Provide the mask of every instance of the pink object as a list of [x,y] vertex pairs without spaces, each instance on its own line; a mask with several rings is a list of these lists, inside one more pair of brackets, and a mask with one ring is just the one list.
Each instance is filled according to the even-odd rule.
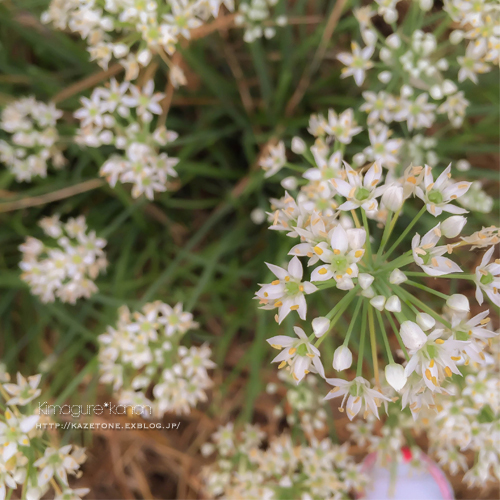
[[365,491],[358,496],[358,498],[368,500],[454,500],[453,490],[442,470],[428,456],[421,452],[420,457],[422,468],[416,468],[411,465],[412,453],[408,447],[402,448],[403,462],[397,465],[396,476],[391,476],[391,471],[376,464],[377,452],[368,455],[363,462],[362,471],[371,478]]

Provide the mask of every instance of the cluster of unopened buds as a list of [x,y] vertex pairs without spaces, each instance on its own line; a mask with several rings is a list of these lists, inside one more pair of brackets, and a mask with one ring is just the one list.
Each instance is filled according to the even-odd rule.
[[[193,320],[192,314],[182,310],[181,303],[173,307],[159,301],[145,305],[140,312],[131,313],[125,305],[119,309],[119,316],[116,328],[108,327],[107,332],[99,336],[99,363],[101,375],[101,382],[112,385],[119,403],[125,405],[141,406],[145,409],[142,415],[146,418],[160,418],[167,412],[186,414],[199,403],[207,400],[206,392],[213,384],[207,372],[215,367],[215,363],[210,360],[211,350],[207,345],[187,348],[180,343],[186,332],[199,326]],[[149,399],[146,395],[149,389],[155,399]]]
[[[288,433],[277,436],[267,436],[260,427],[247,424],[241,432],[235,431],[233,423],[221,427],[212,436],[212,443],[206,443],[201,450],[207,456],[216,454],[216,461],[203,469],[202,474],[207,492],[211,497],[231,499],[233,498],[260,499],[299,498],[303,500],[318,500],[326,498],[347,498],[350,492],[362,490],[366,483],[367,477],[362,473],[361,468],[348,453],[348,446],[335,445],[328,437],[322,440],[312,438],[307,442],[295,440]],[[263,443],[266,438],[270,441],[264,450]]]
[[59,136],[56,126],[57,121],[62,115],[62,111],[58,110],[52,103],[48,104],[37,101],[32,97],[26,97],[7,105],[2,111],[0,123],[0,129],[10,134],[8,141],[0,139],[0,161],[6,164],[8,168],[15,176],[18,182],[30,182],[34,176],[46,177],[49,162],[56,168],[62,168],[66,162],[59,143]]
[[18,372],[16,383],[10,382],[10,377],[1,367],[0,372],[0,391],[3,401],[0,417],[0,444],[2,448],[0,455],[0,498],[10,498],[13,492],[22,489],[24,497],[33,500],[39,500],[51,491],[56,500],[78,500],[89,492],[88,488],[71,489],[68,475],[81,477],[80,467],[86,460],[85,449],[71,444],[60,447],[49,442],[45,432],[38,427],[39,423],[50,418],[48,416],[37,414],[31,407],[31,402],[40,396],[42,390],[38,388],[42,375],[36,375],[25,378]]
[[163,113],[159,102],[164,98],[164,94],[154,92],[154,82],[150,79],[142,89],[127,82],[119,83],[113,79],[109,82],[109,87],[95,88],[89,98],[81,98],[82,107],[74,113],[81,122],[76,142],[89,147],[99,147],[103,145],[112,145],[124,153],[112,155],[101,167],[100,173],[113,188],[118,181],[122,183],[133,183],[132,196],[136,198],[143,194],[150,199],[154,199],[154,193],[166,191],[168,178],[178,176],[174,168],[179,160],[157,150],[178,138],[178,134],[157,123],[156,127],[152,126],[154,116]]
[[82,2],[78,0],[52,0],[47,11],[42,16],[42,22],[51,23],[60,30],[68,30],[78,33],[87,42],[91,60],[95,60],[101,67],[106,68],[112,59],[116,59],[126,70],[126,80],[133,80],[138,77],[141,67],[146,67],[154,55],[158,55],[168,62],[177,72],[181,71],[179,67],[173,66],[168,57],[175,53],[177,45],[182,38],[187,39],[191,37],[190,30],[200,27],[212,16],[217,17],[222,4],[232,11],[234,7],[232,0],[171,0],[163,2],[157,0],[139,1],[108,1]]
[[[342,397],[341,409],[346,409],[350,420],[360,412],[377,416],[380,403],[391,400],[381,390],[378,368],[380,342],[387,360],[385,374],[387,381],[402,397],[402,408],[409,406],[415,418],[422,407],[435,407],[434,396],[448,391],[442,386],[448,376],[460,375],[459,364],[485,363],[484,349],[488,339],[495,335],[489,328],[488,309],[466,321],[464,314],[470,310],[468,299],[460,294],[448,295],[425,285],[420,279],[428,277],[469,280],[475,284],[477,301],[482,306],[485,294],[494,305],[500,305],[500,263],[493,255],[498,237],[497,228],[488,228],[457,241],[466,223],[465,210],[453,203],[468,192],[471,182],[452,180],[449,166],[438,175],[429,167],[408,166],[398,178],[394,167],[385,175],[382,159],[357,170],[342,160],[344,144],[336,135],[329,141],[319,138],[309,150],[301,139],[295,138],[291,145],[313,168],[294,165],[294,170],[303,170],[306,181],[294,197],[288,193],[280,200],[272,200],[274,212],[270,214],[270,229],[285,232],[288,237],[300,240],[289,251],[291,259],[285,267],[267,264],[275,278],[271,283],[262,285],[255,295],[263,309],[277,310],[276,320],[279,324],[291,313],[306,321],[308,305],[315,295],[333,287],[343,292],[342,298],[335,294],[334,306],[326,315],[313,319],[309,326],[294,327],[295,336],[279,335],[267,341],[281,353],[273,361],[288,369],[298,384],[310,372],[318,374],[334,387],[325,399]],[[350,368],[353,358],[349,345],[352,332],[359,332],[356,378],[349,380],[326,377],[319,346],[348,311],[351,321],[333,358],[333,369],[340,371]],[[474,273],[466,275],[456,261],[462,247],[488,248]],[[391,245],[390,240],[400,217],[406,214],[415,197],[424,204]],[[370,340],[376,387],[362,376],[364,351],[367,335]],[[444,301],[453,314],[448,319],[430,306],[425,296]],[[391,344],[394,338],[406,357],[405,366],[394,361]],[[331,131],[348,137],[356,127],[345,118],[342,127]],[[417,224],[425,213],[430,220],[424,235]],[[313,115],[309,131],[317,132],[319,120]],[[305,278],[302,257],[312,269],[309,278]],[[414,227],[410,249],[402,247]],[[446,213],[453,215],[438,221]],[[377,222],[376,226],[369,224],[370,219]]]
[[98,290],[94,280],[107,268],[107,261],[103,249],[107,243],[105,239],[97,237],[95,231],[88,231],[85,217],[70,218],[66,223],[61,222],[59,214],[51,217],[44,217],[39,223],[47,238],[43,241],[33,237],[28,237],[20,247],[23,257],[19,265],[23,272],[21,277],[30,287],[32,293],[40,297],[43,302],[52,302],[57,298],[64,302],[75,303],[77,299],[84,297],[88,298]]

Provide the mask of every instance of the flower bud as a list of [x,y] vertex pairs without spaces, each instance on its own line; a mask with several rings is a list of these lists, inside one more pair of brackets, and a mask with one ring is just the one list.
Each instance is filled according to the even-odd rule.
[[402,283],[407,280],[406,276],[403,272],[398,269],[394,269],[391,273],[389,278],[389,282],[392,284],[396,284],[397,285]]
[[396,363],[392,363],[385,366],[385,376],[388,383],[390,385],[397,391],[399,392],[404,386],[406,384],[407,378],[405,374],[405,370],[403,366]]
[[292,176],[291,176],[284,178],[281,182],[282,187],[287,190],[290,191],[295,190],[297,187],[297,178]]
[[360,273],[358,276],[358,282],[360,286],[363,290],[365,290],[369,287],[370,287],[374,280],[374,278],[372,275],[365,273]]
[[375,293],[372,287],[371,286],[367,288],[368,289],[362,291],[361,294],[363,296],[370,299],[375,296]]
[[330,321],[328,318],[324,317],[319,317],[312,320],[312,325],[313,331],[316,337],[319,338],[321,337],[329,330],[330,326]]
[[471,166],[470,162],[464,159],[460,159],[462,160],[457,161],[456,166],[457,170],[461,171],[462,172],[470,170]]
[[264,210],[262,209],[257,207],[250,213],[250,217],[253,223],[257,225],[259,225],[263,223],[266,219],[266,214]]
[[401,312],[401,302],[398,296],[396,295],[392,295],[387,301],[385,305],[385,309],[388,311],[395,312]]
[[463,40],[464,36],[464,32],[461,30],[455,30],[450,34],[449,38],[450,42],[454,45],[456,45],[460,43]]
[[433,99],[438,100],[442,99],[443,97],[443,92],[441,87],[439,84],[435,84],[430,88],[429,93]]
[[393,33],[386,38],[386,41],[387,45],[393,49],[398,49],[401,45],[401,40],[398,34]]
[[466,296],[459,294],[454,294],[448,298],[446,302],[449,308],[454,311],[462,313],[469,312],[470,310],[469,302]]
[[358,166],[364,165],[366,158],[365,154],[361,153],[356,153],[353,157],[353,162]]
[[383,311],[386,301],[386,297],[382,295],[377,295],[370,300],[370,304],[374,307],[380,311]]
[[420,349],[425,343],[427,339],[427,336],[417,324],[411,321],[405,321],[401,324],[400,333],[401,337],[405,346],[409,349]]
[[382,197],[382,201],[385,207],[391,211],[395,212],[401,208],[403,204],[404,199],[403,192],[403,187],[399,185],[390,185],[385,191]]
[[382,71],[378,76],[379,81],[383,83],[389,83],[392,78],[392,73],[388,71]]
[[291,147],[292,151],[297,154],[303,154],[306,150],[306,145],[303,139],[297,136],[294,136],[292,140]]
[[449,80],[445,80],[442,86],[443,92],[445,95],[449,95],[454,94],[458,90],[456,85],[453,81]]
[[418,313],[416,316],[416,321],[417,323],[421,328],[424,332],[434,327],[434,326],[436,322],[433,317],[426,313]]
[[447,238],[454,238],[458,236],[461,232],[467,221],[467,218],[463,216],[451,216],[441,223],[440,228],[442,234]]
[[363,29],[361,33],[362,38],[366,45],[369,46],[373,46],[376,44],[377,38],[376,34],[373,30],[367,29]]
[[338,371],[344,370],[348,368],[352,365],[352,354],[347,346],[342,345],[335,350],[334,355],[333,364],[333,368]]

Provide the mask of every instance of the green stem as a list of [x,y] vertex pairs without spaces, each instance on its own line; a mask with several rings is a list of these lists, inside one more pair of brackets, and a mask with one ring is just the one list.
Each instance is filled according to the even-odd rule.
[[396,248],[404,239],[409,232],[420,218],[426,211],[426,206],[425,204],[416,216],[410,223],[403,232],[400,236],[388,251],[383,257],[386,261]]
[[403,283],[420,289],[444,299],[444,300],[448,300],[449,296],[447,295],[437,291],[431,288],[411,280],[408,280]]
[[364,302],[362,298],[360,297],[356,305],[354,313],[349,326],[348,329],[343,345],[346,346],[348,345],[350,337],[358,316],[360,308],[363,302]]
[[[440,275],[439,278],[454,279],[465,279],[474,280],[476,275],[472,274],[456,274],[448,275],[444,274],[446,275]],[[423,272],[407,272],[405,273],[407,276],[426,277],[432,277],[427,274]]]
[[372,252],[370,238],[370,234],[369,229],[368,222],[365,210],[361,208],[361,211],[363,223],[366,233],[366,242],[365,244],[368,256],[368,260],[370,264],[372,261]]
[[443,319],[440,315],[436,313],[428,306],[410,293],[405,290],[400,286],[396,286],[394,290],[397,294],[401,296],[406,297],[418,307],[422,310],[426,312],[439,322],[443,324],[448,328],[451,328],[451,324],[447,321]]
[[388,336],[383,320],[382,315],[380,311],[376,310],[375,312],[376,312],[377,317],[381,330],[383,334],[383,338],[387,353],[388,359],[389,359],[389,363],[394,363],[394,361],[393,357],[388,338]]
[[386,273],[396,268],[400,268],[412,263],[414,261],[412,253],[412,250],[408,250],[407,252],[399,257],[393,261],[388,263],[381,268],[371,274]]
[[[355,297],[358,289],[358,284],[356,287],[349,291],[349,293],[342,298],[326,317],[331,320],[330,322],[329,331],[333,328],[344,312]],[[315,342],[315,347],[319,347],[324,339],[326,338],[328,331]]]
[[360,339],[360,343],[358,357],[356,376],[359,377],[362,375],[362,366],[363,360],[364,348],[366,333],[366,326],[367,320],[366,322],[367,313],[366,315],[367,309],[367,302],[363,301],[364,305],[362,313],[361,335]]
[[400,335],[399,330],[396,326],[396,325],[389,312],[390,311],[385,311],[387,317],[395,335],[402,350],[405,356],[406,360],[409,360],[409,355]]
[[389,238],[392,233],[393,228],[401,210],[401,208],[395,213],[389,210],[388,214],[380,246],[375,259],[375,263],[378,263],[382,256],[386,245]]
[[376,344],[374,321],[373,310],[374,308],[369,303],[368,308],[368,316],[370,335],[370,339],[372,355],[373,364],[375,381],[377,387],[380,388],[379,372],[378,367],[377,342]]

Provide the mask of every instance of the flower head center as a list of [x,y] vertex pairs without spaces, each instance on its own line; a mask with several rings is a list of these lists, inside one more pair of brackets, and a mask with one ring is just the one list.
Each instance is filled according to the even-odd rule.
[[369,198],[370,194],[370,191],[367,189],[363,187],[358,187],[356,190],[355,194],[355,198],[359,201],[363,201]]

